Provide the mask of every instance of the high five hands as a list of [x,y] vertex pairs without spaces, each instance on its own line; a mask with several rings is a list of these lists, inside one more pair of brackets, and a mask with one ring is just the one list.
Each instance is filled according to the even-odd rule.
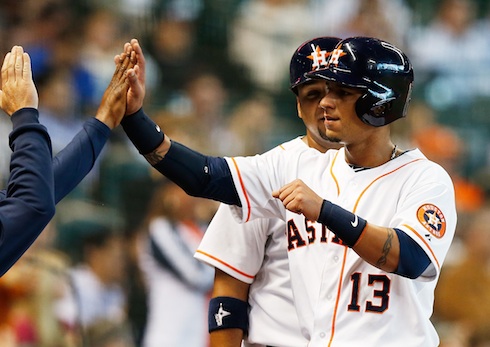
[[137,39],[133,39],[129,42],[126,42],[124,46],[124,52],[118,55],[116,55],[114,60],[116,65],[125,59],[126,56],[131,56],[131,60],[134,60],[134,67],[128,69],[127,73],[129,84],[129,89],[127,93],[126,104],[126,110],[125,115],[130,115],[136,113],[143,105],[144,98],[146,93],[145,84],[146,62],[141,47]]
[[112,78],[104,93],[99,107],[97,111],[96,118],[104,123],[111,129],[113,129],[119,125],[127,110],[127,100],[129,93],[130,84],[129,80],[134,73],[136,62],[136,53],[129,49],[128,51],[114,57],[116,67]]

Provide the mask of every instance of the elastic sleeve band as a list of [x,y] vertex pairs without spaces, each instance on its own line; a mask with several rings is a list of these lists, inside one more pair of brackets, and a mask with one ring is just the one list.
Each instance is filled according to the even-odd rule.
[[246,334],[248,333],[248,328],[249,324],[248,317],[248,303],[237,298],[220,296],[210,299],[208,314],[208,329],[210,333],[213,331],[224,329],[231,329],[235,328],[240,329]]
[[39,125],[39,113],[37,109],[29,107],[25,107],[27,108],[22,108],[13,113],[10,118],[13,125],[14,130],[18,127],[22,125],[34,123]]
[[138,149],[139,153],[145,155],[155,150],[164,140],[164,134],[158,125],[145,114],[142,108],[134,114],[122,118],[121,124],[128,137],[136,148]]
[[27,107],[18,110],[11,115],[10,119],[13,125],[11,133],[9,135],[9,146],[13,151],[12,145],[15,139],[22,134],[27,131],[37,131],[43,134],[51,148],[51,140],[49,135],[45,126],[39,123],[39,112],[36,108]]
[[322,223],[344,242],[343,243],[349,247],[353,247],[360,237],[367,224],[367,221],[360,217],[327,200],[324,200],[322,205],[318,222]]

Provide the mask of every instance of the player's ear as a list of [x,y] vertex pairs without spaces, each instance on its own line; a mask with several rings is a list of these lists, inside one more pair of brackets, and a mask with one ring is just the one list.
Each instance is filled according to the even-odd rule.
[[300,119],[302,119],[303,118],[302,113],[300,102],[298,97],[296,97],[296,98],[297,114]]

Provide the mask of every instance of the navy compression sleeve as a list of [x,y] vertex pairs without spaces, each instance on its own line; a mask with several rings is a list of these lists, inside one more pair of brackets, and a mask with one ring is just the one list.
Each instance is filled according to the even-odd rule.
[[10,168],[10,174],[7,189],[0,203],[0,277],[4,274],[22,255],[31,245],[51,219],[55,213],[51,142],[46,128],[39,123],[37,109],[25,108],[14,113],[11,117],[13,129],[9,137],[9,143],[13,152],[11,157]]
[[224,158],[217,157],[205,156],[182,145],[182,144],[172,141],[169,151],[161,161],[154,166],[158,171],[184,189],[188,195],[213,199],[227,204],[241,206],[240,200],[233,181],[229,167]]
[[418,244],[414,240],[401,230],[395,228],[394,229],[398,236],[400,247],[399,263],[397,268],[394,273],[413,279],[419,277],[427,268],[431,262],[428,256]]
[[57,203],[73,190],[83,179],[89,173],[107,141],[111,133],[110,128],[95,118],[91,118],[84,123],[83,127],[64,149],[57,154],[53,160],[54,179],[55,187],[55,202]]
[[[217,200],[228,204],[240,206],[241,204],[227,163],[224,158],[207,156],[202,154],[174,141],[172,141],[169,151],[161,161],[154,165],[157,170],[165,176],[180,186],[189,195]],[[126,116],[121,123],[128,137],[141,154],[145,155],[156,149],[163,141],[164,135],[160,128],[140,109],[135,115]]]

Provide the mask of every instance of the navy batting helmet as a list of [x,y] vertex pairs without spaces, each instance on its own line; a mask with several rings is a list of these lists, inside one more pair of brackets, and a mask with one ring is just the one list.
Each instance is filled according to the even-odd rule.
[[389,43],[375,38],[365,37],[353,37],[342,40],[337,46],[329,57],[327,65],[324,69],[313,71],[307,74],[308,77],[333,81],[349,87],[364,89],[365,93],[356,101],[356,113],[363,122],[376,127],[388,124],[399,118],[405,117],[410,99],[413,80],[413,68],[408,58],[401,50]]
[[327,59],[330,54],[340,41],[340,38],[330,37],[319,37],[305,42],[300,45],[294,53],[290,62],[290,89],[297,94],[296,87],[306,82],[311,80],[311,78],[305,76],[306,73],[311,71],[320,69],[326,67]]

